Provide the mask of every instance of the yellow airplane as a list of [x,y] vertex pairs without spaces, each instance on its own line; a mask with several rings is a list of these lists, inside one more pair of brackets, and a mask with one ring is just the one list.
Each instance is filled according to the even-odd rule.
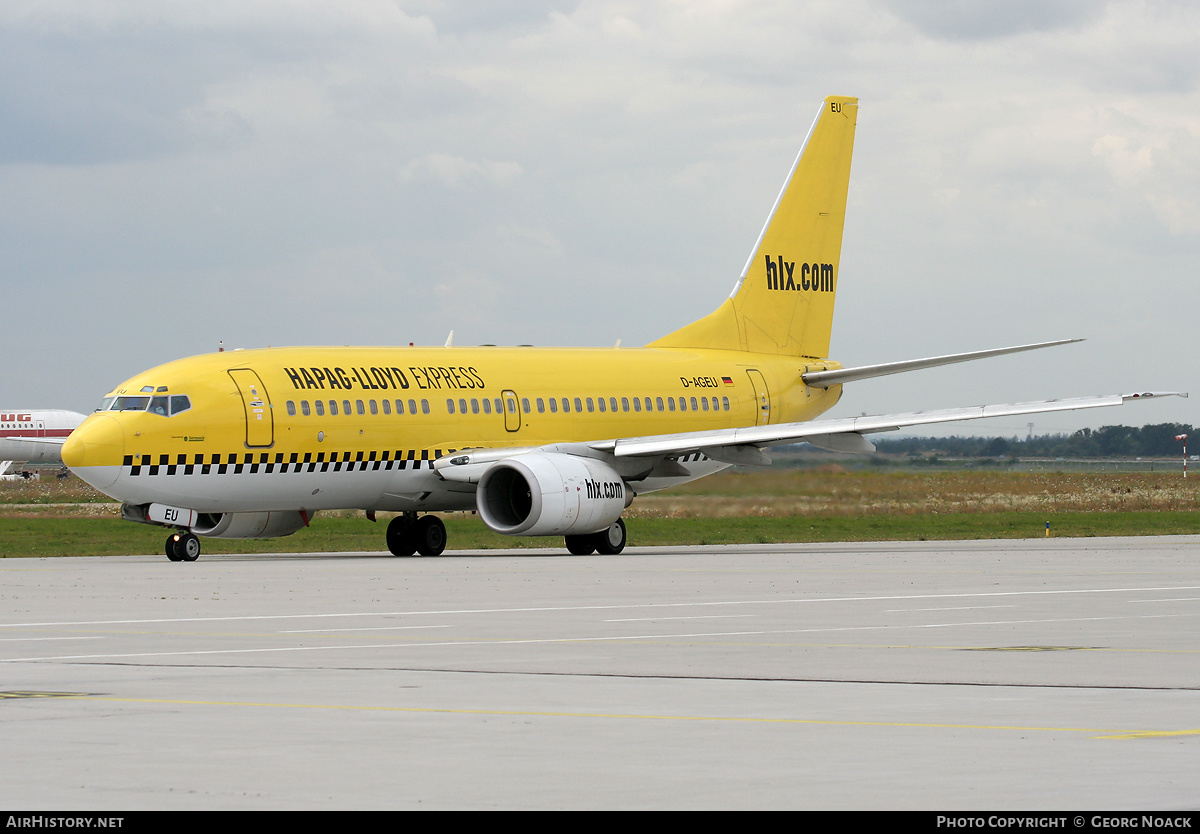
[[63,445],[62,459],[80,478],[123,502],[124,518],[174,528],[165,549],[173,561],[193,561],[201,552],[197,535],[234,538],[283,536],[304,528],[317,510],[338,509],[396,512],[387,529],[387,547],[396,556],[441,554],[446,544],[445,524],[431,512],[476,511],[488,527],[506,535],[563,536],[571,553],[619,553],[627,542],[622,513],[637,496],[708,475],[734,464],[768,464],[764,447],[802,441],[830,450],[871,451],[867,433],[948,421],[1105,406],[1164,394],[1131,394],[820,421],[812,419],[838,402],[845,382],[1056,345],[1067,340],[846,369],[828,357],[858,99],[830,96],[824,102],[733,292],[715,312],[640,349],[306,347],[220,352],[171,362],[133,377],[114,389]]

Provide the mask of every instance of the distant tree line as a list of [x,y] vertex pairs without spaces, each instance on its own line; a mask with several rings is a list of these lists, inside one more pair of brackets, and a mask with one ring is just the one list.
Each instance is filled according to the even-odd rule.
[[1085,428],[1070,434],[1039,435],[1025,438],[1014,437],[958,437],[932,438],[926,437],[886,439],[874,434],[871,439],[882,453],[924,455],[934,453],[957,457],[1085,458],[1132,457],[1177,457],[1181,455],[1181,443],[1174,438],[1178,435],[1189,434],[1196,453],[1200,453],[1200,435],[1193,435],[1193,427],[1187,424],[1166,423],[1139,427],[1105,426],[1095,430]]

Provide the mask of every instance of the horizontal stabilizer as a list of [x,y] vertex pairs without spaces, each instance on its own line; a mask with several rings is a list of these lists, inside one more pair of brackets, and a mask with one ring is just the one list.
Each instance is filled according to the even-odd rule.
[[1078,342],[1084,339],[1066,339],[1055,341],[918,359],[881,364],[812,372],[802,374],[802,378],[806,384],[812,387],[827,388],[831,385],[969,361]]

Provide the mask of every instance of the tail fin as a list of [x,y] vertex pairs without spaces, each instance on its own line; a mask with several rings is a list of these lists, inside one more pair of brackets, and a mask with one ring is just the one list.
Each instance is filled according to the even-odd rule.
[[710,348],[821,358],[828,355],[846,204],[851,157],[858,105],[856,98],[831,96],[826,98],[752,253],[730,297],[712,314],[652,343],[648,346]]

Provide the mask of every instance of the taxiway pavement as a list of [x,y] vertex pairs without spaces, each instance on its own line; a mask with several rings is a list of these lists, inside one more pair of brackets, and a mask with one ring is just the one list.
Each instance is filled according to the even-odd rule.
[[630,548],[619,556],[567,557],[564,550],[472,553],[409,559],[362,553],[203,557],[194,564],[147,556],[0,560],[0,807],[10,810],[469,808],[755,808],[989,810],[1194,810],[1200,807],[1200,537]]

